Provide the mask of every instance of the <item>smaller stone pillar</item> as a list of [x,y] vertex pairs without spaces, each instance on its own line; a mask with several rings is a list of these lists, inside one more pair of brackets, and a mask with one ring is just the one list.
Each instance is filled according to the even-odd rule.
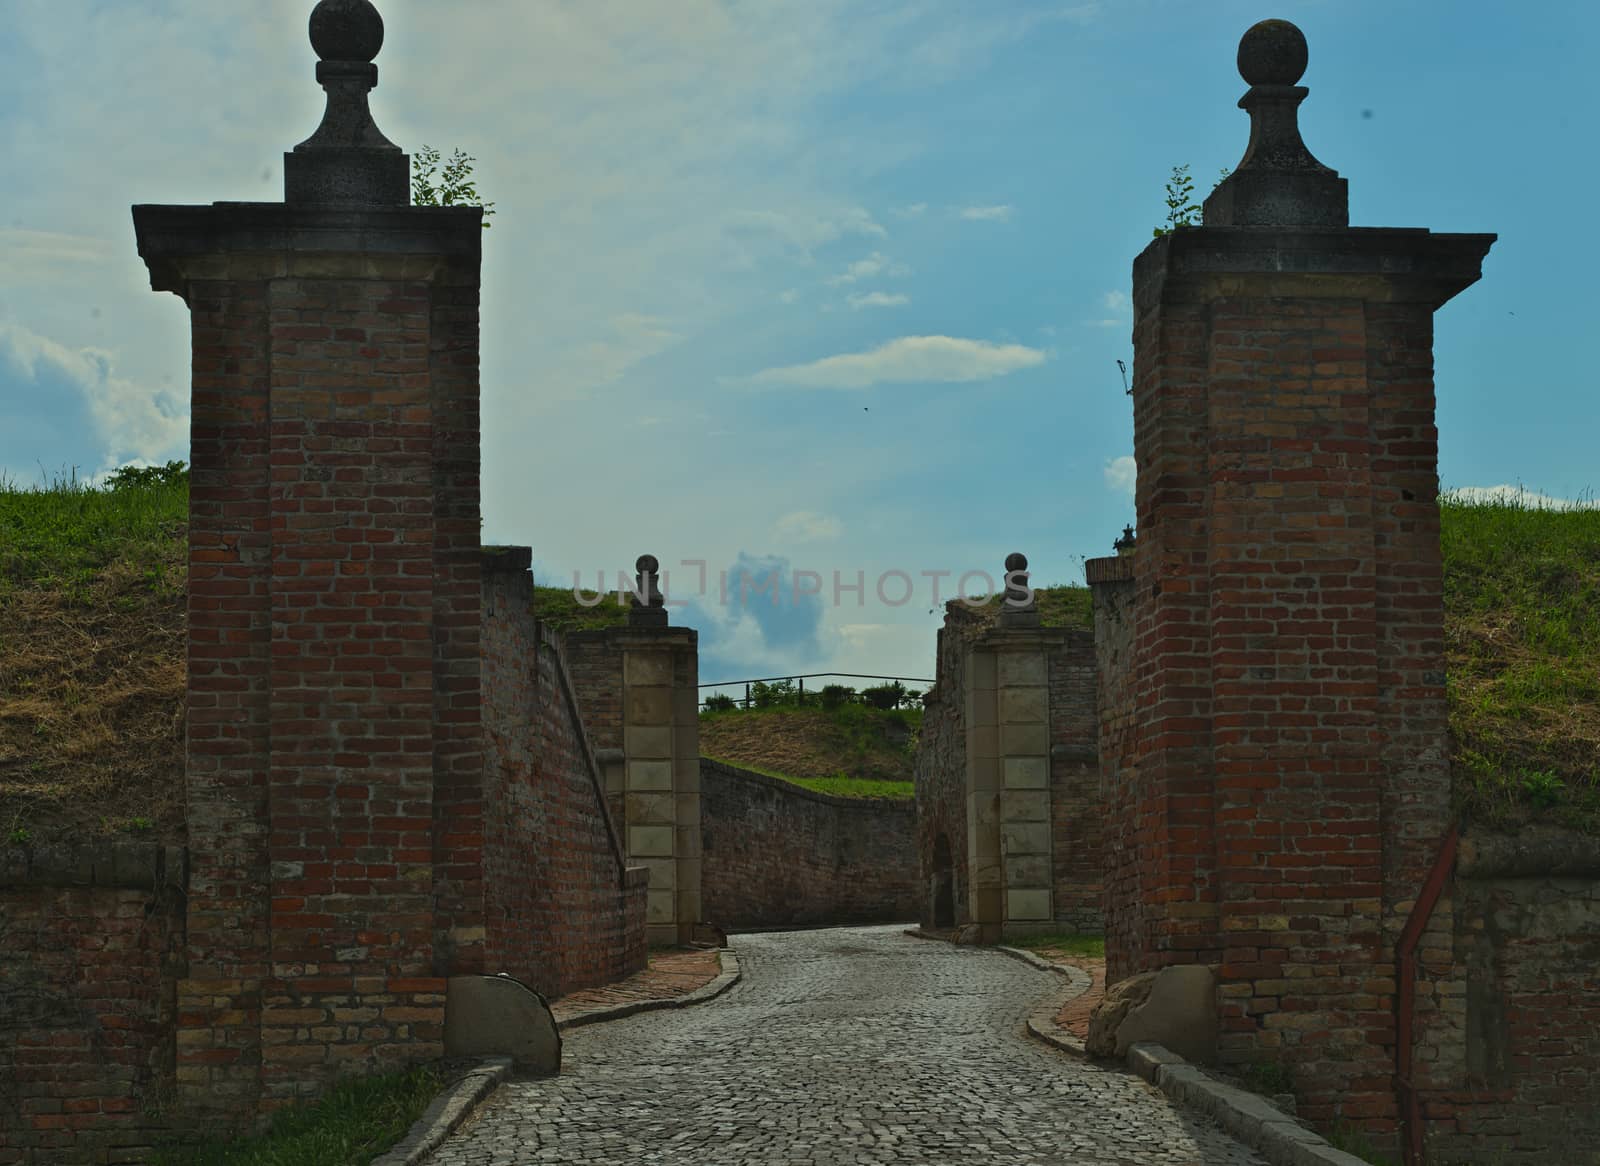
[[1046,931],[1053,927],[1049,701],[1047,651],[1053,641],[1043,632],[1028,581],[1027,558],[1015,552],[1006,559],[1006,598],[996,626],[973,643],[967,669],[967,791],[969,910],[982,942]]
[[656,557],[644,555],[637,560],[636,597],[627,628],[612,633],[621,649],[623,668],[623,797],[626,846],[629,859],[651,872],[647,902],[647,934],[650,944],[688,943],[701,914],[701,862],[697,635],[693,629],[669,627]]

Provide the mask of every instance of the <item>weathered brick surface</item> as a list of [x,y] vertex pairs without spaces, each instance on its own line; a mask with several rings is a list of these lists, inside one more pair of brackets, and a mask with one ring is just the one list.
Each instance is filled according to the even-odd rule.
[[1050,783],[1052,826],[1052,899],[1054,919],[1078,931],[1096,933],[1103,931],[1103,836],[1104,814],[1098,765],[1098,721],[1096,707],[1096,666],[1092,631],[1071,629],[1060,632],[1060,646],[1047,655],[1049,691]]
[[592,755],[572,692],[559,637],[538,623],[532,612],[532,585],[526,548],[495,548],[486,558],[483,599],[483,684],[488,763],[485,790],[486,961],[489,972],[504,971],[551,998],[617,979],[645,966],[645,884],[642,870],[628,874],[617,829],[606,807],[600,774],[591,769]]
[[184,296],[194,323],[188,786],[193,859],[187,975],[178,983],[177,1094],[189,1113],[232,1122],[317,1090],[334,1077],[427,1058],[439,1052],[445,975],[483,967],[482,768],[479,680],[477,282],[481,230],[476,210],[406,208],[338,210],[265,204],[135,208],[141,250],[156,288]]
[[812,923],[854,923],[915,920],[919,909],[914,806],[908,802],[836,798],[707,759],[700,760],[702,827],[702,890],[705,921],[723,928],[747,930]]
[[939,925],[935,912],[936,876],[948,860],[951,875],[952,923],[965,925],[970,919],[967,868],[966,739],[964,671],[968,646],[988,627],[988,621],[957,600],[947,604],[945,621],[937,634],[935,684],[924,697],[923,722],[918,736],[914,770],[918,867],[918,920],[927,929]]
[[0,861],[0,1163],[75,1166],[136,1161],[165,1127],[157,1112],[170,1090],[175,1030],[175,965],[183,949],[181,851],[131,843],[59,849],[48,864],[18,849]]
[[1395,1133],[1393,945],[1449,815],[1442,661],[1442,612],[1431,356],[1431,311],[1475,278],[1488,238],[1377,230],[1268,232],[1205,228],[1158,239],[1136,260],[1134,405],[1139,537],[1132,564],[1132,658],[1121,693],[1108,702],[1102,744],[1119,787],[1111,798],[1108,977],[1180,961],[1220,964],[1221,1056],[1229,1062],[1276,1058],[1293,1067],[1302,1116],[1325,1126],[1343,1120],[1385,1142]]
[[[1144,899],[1140,892],[1142,875],[1137,839],[1138,819],[1134,797],[1137,786],[1122,773],[1123,760],[1131,755],[1131,742],[1138,710],[1132,695],[1134,635],[1133,609],[1136,585],[1130,556],[1087,560],[1086,575],[1093,594],[1095,648],[1097,669],[1098,751],[1104,812],[1102,825],[1104,918],[1108,957],[1136,950],[1144,927]],[[1122,976],[1128,972],[1120,967],[1110,974]]]
[[1428,1148],[1437,1160],[1455,1163],[1586,1162],[1600,1136],[1600,964],[1600,846],[1592,839],[1545,827],[1511,838],[1473,829],[1466,834],[1456,876],[1419,948],[1415,1077],[1421,1092]]

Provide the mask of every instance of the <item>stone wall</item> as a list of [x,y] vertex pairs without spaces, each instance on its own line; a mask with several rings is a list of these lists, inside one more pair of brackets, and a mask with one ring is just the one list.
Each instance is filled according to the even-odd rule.
[[1417,988],[1416,1076],[1421,1093],[1429,1153],[1442,1162],[1495,1164],[1591,1161],[1600,1135],[1600,841],[1560,829],[1531,827],[1513,836],[1471,830],[1464,836],[1452,890],[1440,903],[1422,950]]
[[0,1164],[83,1166],[138,1161],[163,1126],[157,1111],[168,1096],[173,1073],[176,965],[183,947],[183,849],[126,841],[107,844],[26,849],[17,846],[0,853]]
[[628,867],[568,675],[559,636],[538,624],[533,614],[528,548],[487,548],[484,563],[482,690],[486,748],[484,864],[487,972],[505,972],[550,997],[626,976],[644,966],[646,951],[644,924],[646,871]]
[[[1063,628],[995,628],[993,611],[975,609],[959,600],[949,602],[938,640],[935,687],[927,694],[915,765],[919,875],[919,919],[925,928],[940,925],[938,899],[944,892],[944,845],[949,844],[954,925],[974,922],[971,877],[974,840],[971,805],[980,804],[994,812],[987,822],[1004,885],[990,898],[1004,917],[993,922],[1006,934],[1053,929],[1098,932],[1102,929],[1102,808],[1097,753],[1096,671],[1093,635],[1088,630]],[[1012,721],[1022,702],[994,694],[1014,684],[1024,665],[1014,658],[1019,651],[1034,658],[1043,697],[1037,724]],[[989,766],[1002,789],[973,789],[973,766]],[[999,753],[977,757],[969,739],[975,713],[984,747]],[[977,702],[975,661],[981,661],[987,704]],[[1025,895],[1039,902],[1039,909],[1023,913],[1016,909]],[[1020,760],[1019,749],[1035,750],[1048,760]]]
[[920,909],[913,805],[907,802],[838,798],[810,791],[781,780],[701,758],[702,905],[707,922],[728,930],[755,930],[797,925],[912,921]]

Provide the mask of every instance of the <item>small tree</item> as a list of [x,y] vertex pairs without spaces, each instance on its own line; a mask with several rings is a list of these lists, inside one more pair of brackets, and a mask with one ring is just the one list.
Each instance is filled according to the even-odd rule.
[[[1201,226],[1202,207],[1193,200],[1194,183],[1189,173],[1190,166],[1186,164],[1181,166],[1175,166],[1165,188],[1165,202],[1168,209],[1165,225],[1154,228],[1153,237],[1157,238],[1170,234],[1180,226]],[[1230,173],[1229,168],[1223,168],[1213,189]]]
[[737,704],[733,697],[720,693],[714,693],[707,697],[704,703],[703,712],[719,712],[732,711],[737,708]]
[[472,164],[476,160],[457,148],[441,166],[441,152],[424,144],[413,155],[412,192],[414,206],[482,205],[484,215],[483,228],[490,229],[489,217],[496,213],[492,208],[496,204],[482,202],[472,176]]

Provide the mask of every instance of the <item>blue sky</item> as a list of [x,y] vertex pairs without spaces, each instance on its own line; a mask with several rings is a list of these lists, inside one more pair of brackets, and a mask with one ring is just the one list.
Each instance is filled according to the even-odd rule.
[[[1280,3],[1038,0],[673,0],[379,0],[388,29],[373,106],[380,128],[408,151],[423,143],[475,154],[480,189],[499,211],[484,241],[483,371],[486,540],[532,544],[541,582],[593,581],[653,551],[695,603],[676,617],[703,630],[703,679],[829,669],[927,676],[933,654],[931,571],[998,571],[1007,551],[1026,551],[1041,582],[1081,580],[1081,557],[1105,553],[1131,512],[1131,416],[1115,361],[1130,361],[1129,265],[1163,215],[1162,186],[1173,164],[1189,162],[1203,185],[1241,156],[1248,132],[1233,55],[1242,30],[1269,15],[1295,20],[1311,44],[1302,128],[1313,153],[1349,179],[1354,224],[1500,233],[1481,281],[1438,314],[1437,371],[1443,483],[1456,488],[1520,484],[1560,499],[1593,491],[1600,399],[1585,344],[1596,305],[1587,200],[1600,182],[1591,142],[1600,5],[1284,0]],[[313,131],[323,104],[304,30],[311,0],[226,5],[197,1],[10,0],[0,79],[0,469],[15,480],[187,456],[187,320],[177,297],[152,293],[134,247],[129,204],[281,199],[281,154]],[[786,571],[784,601],[719,602],[716,572],[742,564]],[[823,594],[793,602],[793,572],[816,572]],[[831,594],[834,572],[867,594]]]

